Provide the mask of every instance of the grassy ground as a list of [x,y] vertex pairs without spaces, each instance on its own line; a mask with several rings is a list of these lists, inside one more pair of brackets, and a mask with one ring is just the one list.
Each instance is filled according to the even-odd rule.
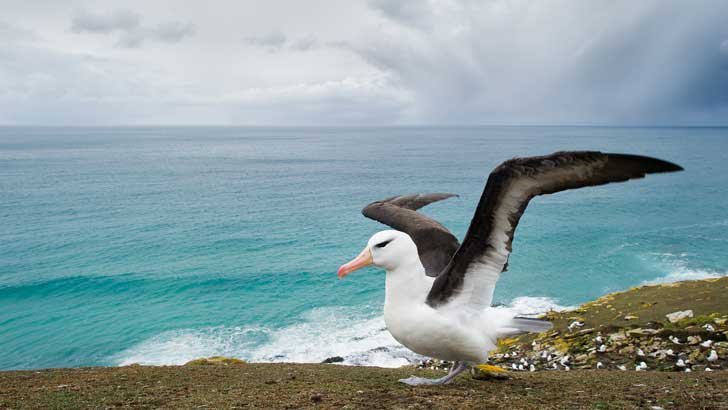
[[155,367],[140,366],[0,372],[0,409],[244,409],[255,408],[294,409],[309,408],[332,409],[655,409],[728,409],[728,372],[697,373],[592,371],[517,373],[513,379],[504,381],[478,381],[462,375],[450,386],[408,387],[395,381],[413,373],[424,376],[438,376],[442,374],[431,370],[390,369],[328,365],[272,364],[212,365]]

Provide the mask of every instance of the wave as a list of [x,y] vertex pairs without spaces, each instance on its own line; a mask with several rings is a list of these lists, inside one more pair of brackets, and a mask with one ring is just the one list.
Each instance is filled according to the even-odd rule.
[[650,285],[670,283],[688,280],[698,280],[715,278],[719,278],[728,275],[728,273],[724,272],[722,273],[709,270],[678,268],[664,276],[649,280],[643,281],[640,285]]
[[[224,326],[199,329],[184,329],[166,332],[153,337],[114,356],[110,361],[116,365],[127,365],[135,363],[146,365],[179,365],[200,357],[219,356],[235,357],[254,362],[283,362],[316,363],[337,355],[343,359],[339,364],[373,366],[394,368],[418,362],[424,358],[410,351],[396,341],[386,329],[383,316],[362,314],[361,311],[372,311],[371,307],[360,308],[327,307],[313,309],[304,315],[298,323],[278,329],[259,327],[232,327]],[[552,310],[567,309],[551,298],[541,297],[518,297],[506,306],[521,315],[533,315]]]
[[668,271],[668,274],[652,279],[643,281],[640,285],[650,285],[670,283],[688,280],[697,280],[715,278],[719,278],[728,275],[728,272],[719,272],[714,270],[689,267],[686,258],[691,255],[687,253],[673,254],[675,253],[651,253],[650,256],[659,258],[657,265],[664,271]]

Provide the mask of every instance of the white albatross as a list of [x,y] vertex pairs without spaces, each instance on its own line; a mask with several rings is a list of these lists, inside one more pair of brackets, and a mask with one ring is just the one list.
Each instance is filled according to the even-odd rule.
[[680,171],[681,167],[670,162],[643,156],[594,152],[558,152],[548,156],[511,159],[501,164],[491,172],[462,245],[441,223],[416,212],[418,208],[455,195],[442,193],[399,196],[368,204],[361,212],[366,216],[396,229],[375,233],[358,257],[338,268],[339,279],[354,271],[372,264],[386,270],[384,316],[387,329],[398,342],[418,354],[454,362],[448,375],[438,379],[426,379],[413,376],[399,381],[410,385],[447,384],[473,363],[487,363],[487,351],[494,349],[498,337],[527,332],[542,332],[550,328],[550,323],[542,320],[515,317],[506,310],[491,308],[493,292],[500,274],[506,270],[515,228],[533,196],[555,193],[564,190],[643,178],[646,174]]

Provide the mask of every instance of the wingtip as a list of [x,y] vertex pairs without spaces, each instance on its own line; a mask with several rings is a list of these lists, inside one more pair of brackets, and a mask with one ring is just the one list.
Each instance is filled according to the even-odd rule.
[[653,172],[664,173],[684,171],[684,168],[681,166],[672,162],[659,159],[655,158],[650,158],[655,162],[655,166],[656,170]]
[[606,156],[626,160],[629,162],[634,163],[640,163],[647,173],[666,173],[684,171],[683,167],[672,162],[653,157],[639,155],[610,153]]

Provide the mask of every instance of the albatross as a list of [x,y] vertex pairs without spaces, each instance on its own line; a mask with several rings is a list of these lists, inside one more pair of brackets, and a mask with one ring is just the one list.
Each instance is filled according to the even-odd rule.
[[358,256],[338,269],[339,279],[364,266],[373,265],[386,270],[385,286],[384,319],[388,330],[397,341],[417,354],[454,362],[450,372],[442,378],[428,379],[413,376],[399,381],[409,385],[432,385],[447,384],[474,363],[487,363],[487,353],[495,347],[498,338],[528,332],[544,332],[552,326],[549,322],[539,319],[518,317],[508,310],[491,307],[494,289],[501,274],[506,270],[516,227],[530,200],[539,195],[550,194],[565,190],[642,178],[648,174],[681,171],[682,167],[667,161],[644,156],[583,151],[571,151],[536,157],[516,158],[505,161],[491,172],[462,243],[440,223],[418,212],[424,206],[457,195],[446,193],[436,193],[396,196],[369,204],[362,211],[363,215],[393,228],[374,234]]

